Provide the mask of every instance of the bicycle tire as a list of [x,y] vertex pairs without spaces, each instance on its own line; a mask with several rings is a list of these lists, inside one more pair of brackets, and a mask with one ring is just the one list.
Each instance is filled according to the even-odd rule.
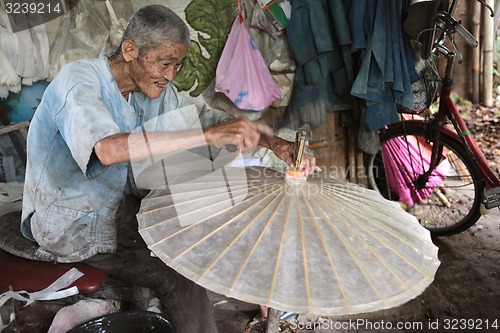
[[[430,182],[426,183],[423,190],[429,195],[418,203],[418,198],[410,205],[402,204],[408,212],[415,216],[423,226],[429,230],[433,236],[446,236],[460,233],[471,227],[480,217],[481,194],[486,184],[459,139],[443,131],[439,140],[444,149],[443,156],[446,152],[446,157],[442,160],[433,176],[442,178],[442,182],[439,186]],[[368,180],[371,187],[379,192],[387,199],[400,201],[401,196],[407,201],[406,195],[400,195],[394,192],[394,187],[401,192],[401,185],[411,188],[413,185],[407,180],[403,180],[401,175],[409,175],[414,178],[416,174],[421,174],[418,169],[422,164],[422,150],[430,145],[431,131],[423,122],[412,122],[404,125],[390,127],[379,134],[381,147],[377,153],[368,157]],[[398,144],[406,154],[396,164],[393,159],[390,164],[386,167],[382,153],[385,152],[387,163],[391,159],[386,157],[392,154],[394,144]],[[408,145],[413,145],[415,152],[411,154]],[[391,179],[391,184],[386,180]]]

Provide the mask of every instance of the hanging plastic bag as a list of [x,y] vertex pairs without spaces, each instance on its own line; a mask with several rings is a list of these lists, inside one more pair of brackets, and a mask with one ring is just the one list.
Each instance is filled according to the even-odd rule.
[[76,18],[78,14],[79,7],[69,11],[65,10],[65,14],[60,17],[60,22],[57,36],[51,45],[49,58],[50,64],[49,76],[48,81],[52,81],[62,68],[66,64],[81,58],[89,58],[98,56],[99,52],[95,49],[90,47],[82,46],[81,41],[75,35],[81,37],[84,35],[82,31],[78,32],[79,28],[76,27]]
[[266,109],[273,102],[283,97],[283,93],[273,78],[259,50],[254,44],[252,39],[248,31],[244,25],[241,12],[234,21],[226,43],[216,69],[216,80],[215,91],[224,93],[239,109],[254,111]]
[[105,0],[106,7],[109,13],[110,20],[109,33],[109,39],[113,50],[120,46],[124,33],[128,24],[126,20],[117,16],[110,0]]
[[265,31],[274,38],[278,38],[280,36],[284,34],[284,30],[278,30],[272,23],[268,18],[263,11],[261,6],[257,3],[255,3],[252,13],[250,22],[252,27],[255,27]]
[[96,56],[107,49],[107,44],[109,36],[109,31],[104,19],[101,14],[89,0],[79,0],[77,7],[79,11],[75,19],[75,23],[76,27],[72,28],[70,31],[77,45],[82,49],[93,50]]
[[285,30],[289,22],[291,15],[291,3],[287,0],[275,1],[277,0],[256,0],[262,10],[264,14],[274,27],[279,31]]

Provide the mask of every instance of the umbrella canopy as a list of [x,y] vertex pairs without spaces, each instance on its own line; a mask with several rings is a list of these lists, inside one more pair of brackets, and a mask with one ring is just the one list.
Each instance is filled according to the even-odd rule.
[[419,295],[432,281],[439,264],[436,247],[432,243],[429,232],[412,216],[374,191],[356,185],[323,178],[293,179],[282,173],[259,167],[243,168],[226,167],[220,172],[191,172],[188,176],[169,182],[169,188],[153,189],[143,201],[138,216],[140,233],[151,250],[169,266],[209,290],[250,303],[261,304],[284,311],[330,315],[350,314],[373,311],[400,305]]

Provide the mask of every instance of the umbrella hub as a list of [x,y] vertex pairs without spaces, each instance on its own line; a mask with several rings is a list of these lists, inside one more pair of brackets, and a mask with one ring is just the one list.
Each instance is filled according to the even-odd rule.
[[285,176],[285,183],[288,184],[293,185],[297,185],[305,183],[307,180],[307,176],[306,176],[304,171],[302,170],[296,169],[295,167],[291,167],[287,169]]

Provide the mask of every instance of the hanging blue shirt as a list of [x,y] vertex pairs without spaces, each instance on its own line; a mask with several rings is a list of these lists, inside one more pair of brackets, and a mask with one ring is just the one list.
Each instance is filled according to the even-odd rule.
[[[83,59],[66,65],[48,87],[30,125],[27,146],[28,156],[25,181],[21,230],[25,236],[34,240],[40,245],[37,255],[39,259],[63,262],[72,262],[84,260],[98,253],[110,253],[116,251],[116,233],[114,221],[119,203],[127,191],[131,191],[130,162],[105,166],[100,162],[93,150],[96,143],[105,137],[122,132],[132,132],[144,122],[192,103],[187,97],[180,95],[173,85],[168,84],[160,97],[156,99],[150,99],[140,92],[133,94],[130,103],[124,99],[113,77],[106,56],[94,59]],[[229,116],[221,111],[198,108],[202,127],[228,120]],[[169,130],[185,128],[191,124],[185,120],[169,124]]]

